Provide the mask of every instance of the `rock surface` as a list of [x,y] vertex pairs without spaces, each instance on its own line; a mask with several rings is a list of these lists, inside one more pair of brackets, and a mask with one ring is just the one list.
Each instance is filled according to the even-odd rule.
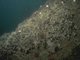
[[80,0],[47,0],[47,1],[43,6],[38,9],[38,11],[34,12],[31,17],[30,17],[20,24],[18,26],[15,31],[4,35],[0,38],[1,42],[0,40],[0,60],[64,60],[68,59],[66,60],[71,60],[71,59],[74,60],[72,58],[70,59],[70,56],[72,56],[72,52],[74,48],[75,49],[78,45],[79,47],[80,41],[80,36],[79,38],[80,34]]

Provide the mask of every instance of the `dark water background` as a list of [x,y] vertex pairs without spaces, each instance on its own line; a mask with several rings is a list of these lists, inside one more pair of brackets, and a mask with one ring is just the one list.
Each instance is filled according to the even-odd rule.
[[13,30],[15,30],[15,29],[19,23],[21,23],[24,19],[28,17],[35,11],[40,7],[40,5],[44,4],[46,1],[47,0],[0,0],[0,35],[2,35],[4,33],[9,32]]

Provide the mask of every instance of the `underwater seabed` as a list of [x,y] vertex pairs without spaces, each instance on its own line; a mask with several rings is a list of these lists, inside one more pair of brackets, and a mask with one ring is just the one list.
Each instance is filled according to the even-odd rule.
[[79,54],[80,50],[80,0],[47,0],[47,2],[41,7],[40,8],[40,9],[34,12],[30,17],[30,18],[27,19],[23,22],[19,24],[15,31],[4,35],[0,38],[0,59],[3,60],[79,60],[80,56]]

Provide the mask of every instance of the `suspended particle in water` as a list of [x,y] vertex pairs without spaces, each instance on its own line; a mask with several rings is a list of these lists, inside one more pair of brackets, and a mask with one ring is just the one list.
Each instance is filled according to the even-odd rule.
[[21,30],[17,31],[20,32],[21,32]]
[[73,0],[73,2],[76,2],[76,0]]
[[46,5],[46,7],[49,7],[49,5]]
[[43,13],[40,12],[39,14],[41,15]]

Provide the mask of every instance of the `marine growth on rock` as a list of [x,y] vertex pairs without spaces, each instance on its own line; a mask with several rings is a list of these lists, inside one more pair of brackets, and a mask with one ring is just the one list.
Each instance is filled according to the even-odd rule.
[[[0,60],[67,60],[65,59],[70,60],[74,60],[73,57],[74,53],[73,54],[73,50],[75,50],[77,46],[80,46],[80,36],[79,38],[80,34],[80,0],[47,0],[47,2],[35,12],[27,19],[18,25],[18,26],[14,32],[8,33],[0,37]],[[77,60],[80,58],[78,57],[74,57]]]

